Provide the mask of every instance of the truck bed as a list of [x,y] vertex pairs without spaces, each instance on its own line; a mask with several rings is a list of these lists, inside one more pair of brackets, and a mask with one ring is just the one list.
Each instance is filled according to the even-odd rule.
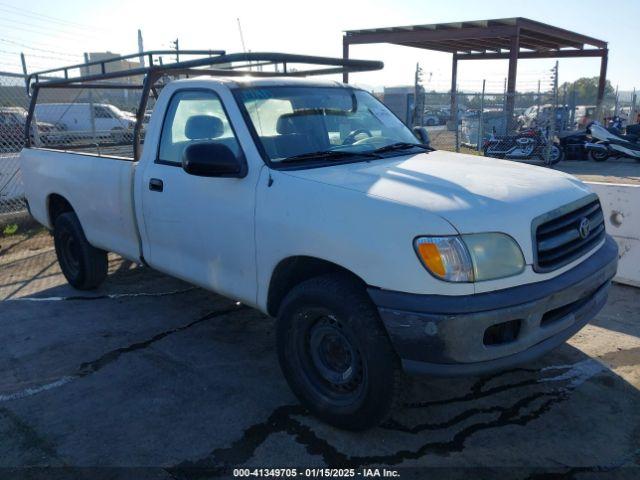
[[19,156],[25,187],[25,192],[33,217],[48,228],[52,228],[49,209],[53,194],[60,196],[70,203],[79,218],[88,241],[95,247],[117,253],[131,260],[138,261],[141,255],[133,201],[133,183],[136,164],[129,159],[42,149],[24,148]]

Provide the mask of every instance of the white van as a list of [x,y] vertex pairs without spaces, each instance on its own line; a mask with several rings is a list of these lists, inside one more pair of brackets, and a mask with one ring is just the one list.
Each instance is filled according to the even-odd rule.
[[36,105],[34,111],[37,121],[52,123],[65,131],[67,136],[74,140],[94,137],[99,138],[111,138],[118,140],[131,136],[135,125],[135,115],[125,112],[110,104],[94,103],[44,103]]

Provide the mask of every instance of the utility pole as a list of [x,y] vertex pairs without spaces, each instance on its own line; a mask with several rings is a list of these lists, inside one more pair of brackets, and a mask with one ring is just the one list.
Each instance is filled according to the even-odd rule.
[[242,28],[239,16],[237,19],[237,23],[240,37],[242,49],[245,54],[247,52],[244,37]]
[[138,41],[138,50],[140,54],[139,59],[140,65],[141,67],[145,67],[145,61],[143,53],[144,51],[143,43],[143,39],[141,29],[138,29],[137,33]]
[[[237,21],[237,22],[241,44],[244,53],[247,53],[246,45],[245,42],[242,28],[240,19],[238,16]],[[248,63],[249,71],[252,71],[252,63],[250,60]],[[276,69],[277,71],[277,64],[275,64]]]
[[537,90],[536,105],[537,105],[536,112],[536,123],[538,126],[540,122],[541,108],[541,83],[539,79],[538,82]]
[[23,52],[20,53],[21,61],[26,88],[27,90],[27,95],[29,95],[28,73],[27,69],[25,56]]
[[503,133],[508,134],[510,130],[510,123],[511,119],[508,117],[507,112],[507,78],[504,78],[503,95],[503,104],[502,106],[504,114],[505,122],[505,129]]
[[554,70],[553,79],[553,94],[554,104],[553,102],[554,109],[552,117],[552,134],[555,134],[556,126],[555,122],[557,117],[558,106],[559,100],[558,96],[559,94],[558,90],[559,86],[559,63],[560,62],[556,61]]
[[[90,118],[93,143],[97,146],[96,127],[94,106],[93,99],[93,90],[89,87],[88,91]],[[84,58],[85,64],[89,64],[89,55],[85,51]],[[84,68],[87,76],[91,74],[89,65]]]
[[482,151],[482,147],[484,134],[484,111],[485,95],[486,79],[483,79],[482,86],[482,91],[480,105],[480,111],[478,117],[478,129],[477,150],[478,152]]
[[414,104],[412,126],[422,126],[422,121],[424,113],[424,108],[422,96],[422,90],[423,92],[422,83],[422,70],[419,64],[420,63],[416,63],[416,68],[414,80]]
[[177,38],[176,37],[175,41],[171,42],[171,45],[175,48],[176,52],[176,62],[178,62],[180,61],[179,56],[179,39]]
[[543,158],[545,163],[549,164],[552,145],[556,134],[556,118],[558,110],[558,71],[559,63],[557,60],[552,71],[553,82],[552,86],[553,90],[553,95],[552,110],[547,127],[547,142],[544,149]]

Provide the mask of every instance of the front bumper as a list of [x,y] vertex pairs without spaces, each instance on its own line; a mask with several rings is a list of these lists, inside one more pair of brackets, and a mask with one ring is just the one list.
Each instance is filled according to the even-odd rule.
[[594,317],[606,303],[609,285],[617,270],[618,250],[615,241],[609,235],[600,249],[574,268],[552,279],[491,292],[462,296],[408,294],[373,288],[367,290],[376,305],[393,344],[407,373],[438,376],[474,375],[507,368],[533,360],[566,341]]

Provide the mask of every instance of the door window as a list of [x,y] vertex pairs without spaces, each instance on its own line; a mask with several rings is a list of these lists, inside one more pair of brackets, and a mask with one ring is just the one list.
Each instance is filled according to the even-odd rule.
[[112,116],[110,112],[107,108],[101,106],[97,106],[95,107],[94,108],[94,114],[95,118],[112,118]]
[[176,165],[181,164],[182,154],[186,146],[193,142],[204,141],[211,141],[225,145],[238,157],[240,153],[240,148],[237,140],[219,97],[214,92],[198,91],[183,91],[174,94],[166,114],[161,136],[158,160]]

